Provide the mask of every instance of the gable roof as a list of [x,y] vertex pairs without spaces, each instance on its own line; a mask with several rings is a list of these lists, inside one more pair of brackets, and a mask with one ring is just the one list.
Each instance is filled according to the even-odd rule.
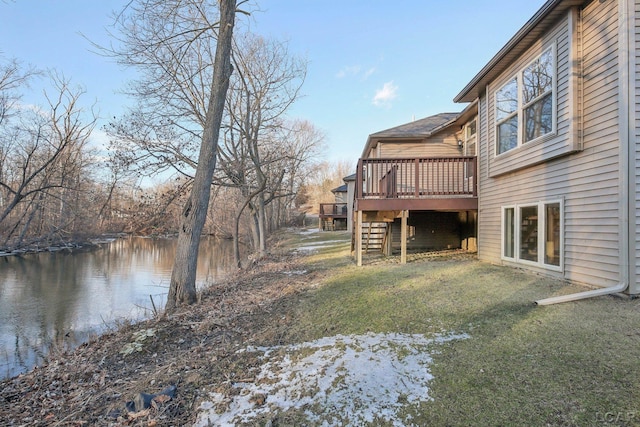
[[441,113],[436,115],[413,121],[409,123],[381,131],[369,135],[361,156],[366,157],[371,148],[376,145],[379,140],[384,139],[420,139],[428,137],[436,132],[441,130],[454,122],[461,113]]
[[410,139],[423,139],[431,136],[448,128],[453,125],[463,123],[468,120],[473,116],[477,114],[477,102],[471,102],[462,112],[456,113],[441,113],[421,119],[402,125],[374,133],[369,135],[361,156],[362,158],[366,157],[369,152],[380,140],[399,139],[405,140]]
[[369,138],[421,138],[430,136],[435,131],[440,129],[444,125],[458,117],[459,113],[442,113],[431,116],[378,132],[371,134]]
[[354,181],[356,180],[356,173],[351,174],[343,178],[344,183],[345,182]]
[[344,184],[331,190],[331,192],[335,193],[340,192],[347,192],[347,186],[348,185]]
[[454,99],[454,102],[471,102],[480,97],[488,83],[499,75],[517,58],[521,55],[553,25],[566,14],[571,7],[584,4],[586,0],[548,0],[536,13],[478,73]]

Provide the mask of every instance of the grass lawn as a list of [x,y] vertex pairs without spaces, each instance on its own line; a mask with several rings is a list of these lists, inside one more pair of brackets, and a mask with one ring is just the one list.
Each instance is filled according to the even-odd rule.
[[[534,306],[533,301],[550,296],[581,291],[582,287],[542,277],[515,269],[482,263],[469,256],[454,255],[427,257],[410,257],[408,264],[400,265],[396,259],[365,258],[365,267],[356,267],[349,253],[349,236],[342,232],[290,235],[284,245],[301,246],[314,252],[307,258],[307,269],[333,272],[305,293],[294,315],[294,321],[284,340],[291,342],[301,342],[341,334],[385,333],[396,332],[434,336],[440,333],[467,333],[469,338],[444,342],[433,356],[429,393],[431,400],[406,409],[415,425],[543,426],[548,425],[640,425],[640,301],[608,296],[544,307]],[[323,246],[322,241],[332,240],[331,246]]]

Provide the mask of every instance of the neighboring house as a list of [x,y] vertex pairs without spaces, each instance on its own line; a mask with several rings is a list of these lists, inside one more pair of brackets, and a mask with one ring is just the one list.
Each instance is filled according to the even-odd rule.
[[347,205],[347,231],[351,232],[353,231],[354,211],[355,190],[356,182],[356,175],[355,173],[343,178],[344,183],[347,185],[347,193],[346,197]]
[[334,203],[321,203],[319,210],[319,227],[321,231],[326,231],[343,230],[352,231],[353,211],[353,196],[355,189],[355,174],[343,178],[344,184],[331,190],[334,195]]
[[373,250],[389,254],[396,249],[400,250],[402,263],[406,261],[407,250],[414,249],[426,250],[431,249],[462,248],[475,250],[477,208],[476,175],[476,103],[471,103],[462,113],[443,113],[370,135],[357,166],[355,186],[354,250],[358,266],[362,264],[363,253]]
[[[455,98],[455,102],[469,102],[477,105],[479,179],[478,258],[484,261],[519,267],[558,278],[582,283],[602,289],[568,297],[573,298],[625,291],[630,294],[640,294],[640,100],[640,0],[550,0],[536,13],[466,86]],[[540,302],[559,302],[551,299]]]
[[347,197],[347,185],[343,183],[343,185],[333,189],[331,191],[334,195],[335,203],[321,203],[319,211],[319,227],[321,231],[347,230],[347,212],[348,208]]

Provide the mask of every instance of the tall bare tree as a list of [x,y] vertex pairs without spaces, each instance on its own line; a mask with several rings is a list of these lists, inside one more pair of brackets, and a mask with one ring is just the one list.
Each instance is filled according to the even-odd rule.
[[166,308],[170,311],[182,304],[190,304],[196,301],[195,279],[196,275],[198,249],[202,230],[205,222],[211,191],[211,184],[216,164],[218,139],[224,108],[225,101],[232,69],[230,60],[232,43],[233,30],[235,22],[236,6],[236,0],[220,0],[220,13],[219,30],[214,65],[214,69],[199,157],[191,195],[184,208],[182,222],[179,232],[178,242]]
[[218,136],[223,114],[226,95],[232,70],[230,59],[237,7],[244,1],[230,0],[219,0],[217,10],[206,0],[141,0],[129,4],[116,18],[117,38],[122,47],[101,48],[103,52],[114,57],[122,64],[135,67],[140,71],[142,77],[130,86],[131,93],[139,99],[139,110],[134,115],[142,126],[133,127],[131,134],[138,143],[148,143],[142,157],[135,160],[146,160],[163,168],[169,167],[189,175],[189,169],[195,170],[191,193],[182,212],[176,256],[171,278],[166,310],[170,313],[179,306],[196,302],[195,282],[199,241],[205,221],[210,197],[212,176],[216,166]]

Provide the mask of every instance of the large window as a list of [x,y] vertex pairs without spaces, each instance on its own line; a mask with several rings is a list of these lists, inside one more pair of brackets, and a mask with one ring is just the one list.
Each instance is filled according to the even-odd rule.
[[562,205],[560,201],[549,201],[537,203],[502,207],[502,257],[512,261],[537,264],[557,270],[561,268],[562,250]]
[[502,154],[554,131],[554,95],[555,55],[553,47],[550,47],[499,89],[495,92],[496,155]]

